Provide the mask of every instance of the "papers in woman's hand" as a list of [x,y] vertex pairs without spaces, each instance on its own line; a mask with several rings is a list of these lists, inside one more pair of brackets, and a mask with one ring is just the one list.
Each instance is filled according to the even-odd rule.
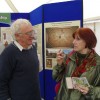
[[90,87],[90,86],[86,78],[87,77],[67,77],[66,80],[66,84],[68,89],[72,89],[76,86],[74,85],[78,85],[86,87]]

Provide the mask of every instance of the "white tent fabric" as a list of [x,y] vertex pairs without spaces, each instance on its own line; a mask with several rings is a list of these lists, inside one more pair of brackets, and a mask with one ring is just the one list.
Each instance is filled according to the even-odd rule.
[[[0,13],[4,13],[9,12],[7,13],[12,12],[30,12],[43,4],[52,3],[59,2],[72,1],[74,0],[0,0],[0,6],[1,10],[0,8]],[[100,0],[83,0],[83,18],[85,19],[93,17],[97,17],[100,16],[100,11],[98,11],[100,8],[99,3],[100,5]]]
[[35,9],[41,5],[43,4],[50,3],[59,2],[68,1],[72,1],[70,0],[23,0],[25,1],[21,0],[0,0],[0,7],[4,8],[2,9],[0,9],[0,12],[29,12]]
[[97,17],[99,17],[100,15],[100,10],[99,12],[100,6],[100,0],[83,0],[83,13],[84,17],[83,15],[84,19],[90,18]]

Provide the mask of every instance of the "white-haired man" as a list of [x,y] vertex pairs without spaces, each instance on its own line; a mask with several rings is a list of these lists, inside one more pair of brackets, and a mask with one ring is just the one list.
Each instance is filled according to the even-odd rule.
[[34,45],[32,45],[34,37],[34,32],[33,28],[31,24],[28,20],[24,19],[18,19],[12,23],[11,28],[13,34],[14,42],[9,45],[2,53],[0,57],[0,100],[9,100],[7,99],[11,98],[11,100],[41,100],[40,94],[39,81],[39,75],[38,77],[39,71],[39,62],[36,49]]

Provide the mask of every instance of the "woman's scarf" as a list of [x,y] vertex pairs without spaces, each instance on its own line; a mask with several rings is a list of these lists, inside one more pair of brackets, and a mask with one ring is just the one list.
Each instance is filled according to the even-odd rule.
[[[92,50],[91,51],[82,62],[79,66],[77,66],[72,74],[72,77],[77,77],[81,76],[81,74],[85,72],[91,68],[92,67],[96,66],[95,52],[96,51]],[[78,63],[78,59],[80,58],[76,57],[76,65]]]

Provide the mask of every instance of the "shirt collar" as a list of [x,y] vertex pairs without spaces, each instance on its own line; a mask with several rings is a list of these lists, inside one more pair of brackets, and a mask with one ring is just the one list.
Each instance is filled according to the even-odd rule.
[[30,49],[32,46],[31,44],[27,49],[22,47],[17,41],[14,41],[14,43],[18,48],[21,52],[23,49],[26,50]]

